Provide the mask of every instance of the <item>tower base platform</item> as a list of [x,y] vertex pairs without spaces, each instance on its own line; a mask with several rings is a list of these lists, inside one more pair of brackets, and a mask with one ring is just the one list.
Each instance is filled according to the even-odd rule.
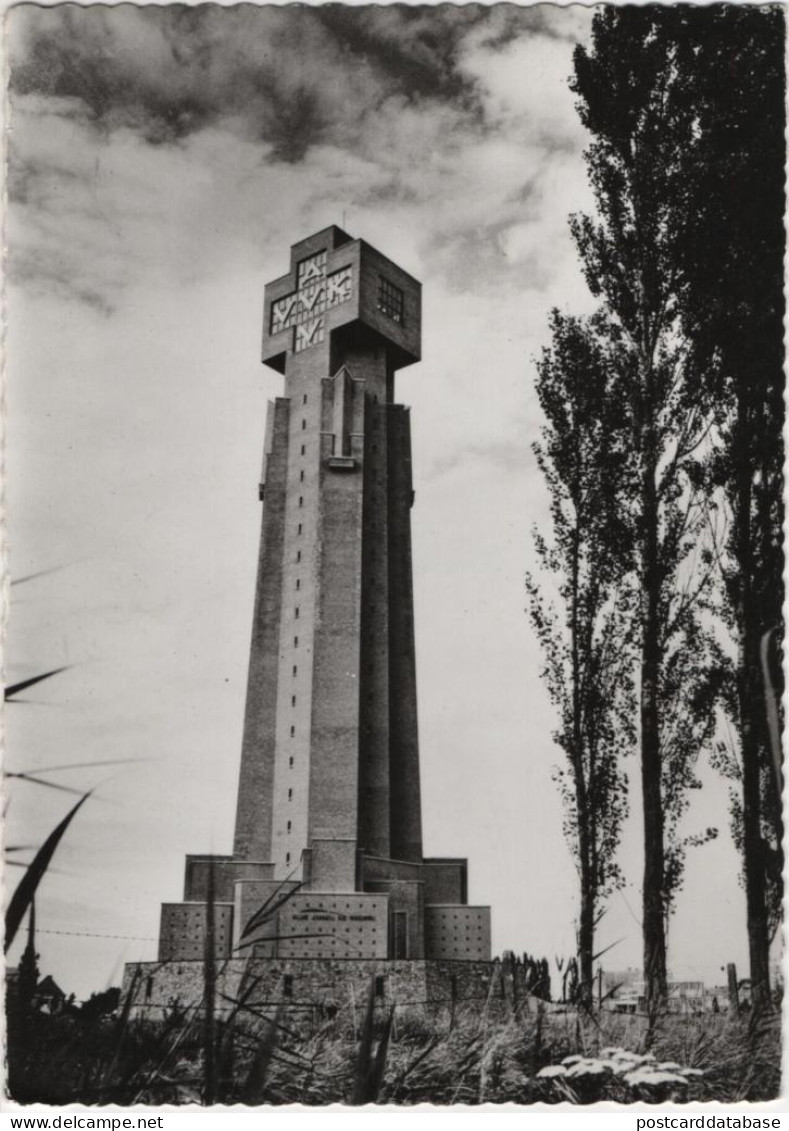
[[[517,1004],[529,995],[523,966],[506,961],[479,961],[237,958],[216,961],[215,1012],[218,1018],[229,1016],[236,1008],[235,1004],[242,996],[246,1007],[258,1016],[284,1010],[294,1021],[300,1014],[306,1023],[319,1023],[347,1012],[362,1015],[372,988],[377,1005],[396,1008],[398,1017],[420,1014],[432,1008],[475,1007],[480,1011],[496,1003]],[[176,1012],[201,1011],[205,995],[204,963],[200,961],[128,963],[124,972],[123,997],[132,992],[131,1017],[162,1020]]]

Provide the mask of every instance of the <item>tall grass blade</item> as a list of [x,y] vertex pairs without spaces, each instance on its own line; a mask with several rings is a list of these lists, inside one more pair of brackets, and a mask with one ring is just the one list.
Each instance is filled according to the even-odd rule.
[[624,940],[624,936],[603,949],[592,956],[592,962],[595,962],[610,950]]
[[35,856],[12,896],[5,916],[5,939],[4,950],[6,953],[13,942],[23,918],[34,897],[39,884],[47,870],[58,844],[78,811],[91,794],[87,792],[50,834]]
[[76,795],[81,795],[82,791],[71,787],[64,786],[58,783],[53,783],[44,779],[39,778],[30,774],[21,772],[7,772],[4,776],[10,779],[12,778],[27,781],[28,783],[40,785],[60,791]]
[[[95,760],[76,763],[56,764],[37,768],[35,773],[66,771],[76,769],[109,766],[118,766],[133,763],[149,762],[157,760],[153,758],[124,758],[122,759],[109,759]],[[8,771],[5,776],[10,777],[26,776]]]
[[265,1031],[259,1042],[252,1060],[248,1075],[240,1094],[240,1102],[249,1105],[254,1105],[262,1103],[265,1097],[265,1088],[271,1063],[277,1044],[277,1037],[282,1009],[280,1004],[272,1021],[267,1020]]
[[272,916],[286,903],[291,899],[302,886],[301,882],[295,882],[294,886],[283,892],[283,888],[290,882],[290,877],[285,877],[264,902],[251,916],[241,931],[240,938],[244,939],[260,925]]
[[103,1090],[109,1088],[113,1085],[129,1024],[131,1010],[142,975],[140,968],[136,966],[114,1031],[113,1052],[106,1068],[101,1077],[101,1086]]
[[204,961],[203,965],[204,983],[203,1005],[204,1009],[203,1024],[203,1104],[209,1106],[216,1102],[217,1083],[215,1007],[216,1003],[215,902],[215,872],[212,860],[208,868],[206,902],[206,927],[204,945]]
[[371,1103],[378,1102],[384,1078],[387,1062],[388,1050],[395,1018],[395,1006],[391,1005],[384,1024],[384,1029],[378,1044],[371,1069],[368,1085],[368,1097],[364,1102]]
[[355,1069],[353,1090],[350,1104],[361,1105],[377,1102],[385,1072],[388,1049],[394,1016],[394,1005],[390,1008],[377,1049],[374,1051],[375,978],[371,981],[360,1038]]
[[6,701],[10,700],[17,694],[68,669],[66,665],[24,680],[20,681],[5,688],[4,697]]

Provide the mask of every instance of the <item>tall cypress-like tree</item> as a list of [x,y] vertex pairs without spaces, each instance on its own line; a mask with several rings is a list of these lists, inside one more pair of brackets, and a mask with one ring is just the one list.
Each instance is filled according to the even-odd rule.
[[627,432],[623,429],[616,372],[607,353],[610,346],[602,319],[586,322],[552,313],[552,344],[538,364],[537,393],[546,422],[534,450],[550,497],[551,533],[533,532],[542,577],[527,576],[531,620],[543,652],[543,675],[559,718],[553,737],[566,758],[555,774],[565,807],[564,832],[578,871],[580,890],[578,935],[579,993],[588,1006],[592,1002],[595,928],[606,896],[623,881],[616,859],[622,821],[627,811],[627,783],[621,760],[634,747],[632,657],[626,643],[628,601],[632,599],[628,530],[616,506],[627,465]]
[[685,846],[677,829],[693,779],[692,765],[710,733],[709,703],[698,616],[699,601],[710,578],[709,562],[699,552],[708,507],[698,461],[710,428],[709,390],[694,379],[680,325],[688,286],[677,254],[700,203],[698,125],[687,86],[693,67],[693,45],[682,31],[686,14],[679,8],[648,7],[602,8],[594,17],[591,49],[576,48],[573,87],[581,120],[593,137],[585,156],[596,203],[596,217],[574,216],[573,229],[589,288],[598,297],[619,334],[614,362],[622,381],[622,410],[631,425],[632,477],[618,504],[631,523],[639,598],[633,619],[638,657],[640,759],[644,833],[643,914],[644,970],[649,1011],[656,1011],[667,998],[666,924],[672,896],[680,880]]
[[699,380],[713,389],[717,402],[716,446],[711,463],[715,483],[724,493],[730,521],[723,563],[723,614],[736,648],[728,706],[738,739],[736,756],[728,761],[729,773],[740,780],[740,794],[734,798],[735,837],[743,855],[753,1002],[760,1009],[769,1004],[769,940],[779,921],[782,897],[781,758],[769,733],[768,712],[771,690],[779,703],[783,687],[780,661],[771,665],[773,688],[766,686],[762,655],[770,642],[782,641],[783,565],[783,299],[785,114],[785,16],[779,8],[716,6],[690,22],[694,43],[694,62],[689,88],[700,144],[700,192],[703,203],[680,250],[680,267],[689,288],[681,315]]

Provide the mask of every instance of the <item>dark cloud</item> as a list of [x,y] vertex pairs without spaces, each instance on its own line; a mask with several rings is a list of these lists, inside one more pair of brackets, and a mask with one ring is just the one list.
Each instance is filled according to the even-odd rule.
[[99,127],[134,129],[153,144],[173,143],[219,119],[234,118],[240,129],[273,147],[274,157],[297,161],[312,144],[324,140],[341,113],[358,116],[370,113],[393,94],[473,105],[473,85],[456,70],[457,46],[465,28],[483,17],[460,10],[432,15],[425,9],[309,8],[178,6],[138,8],[124,4],[114,8],[67,5],[50,8],[16,8],[11,21],[11,93],[81,99],[87,116]]
[[106,287],[101,290],[85,281],[75,277],[68,267],[56,256],[42,254],[40,250],[15,250],[8,256],[7,267],[8,278],[15,284],[26,286],[33,293],[83,305],[104,316],[110,316],[117,308]]
[[[196,269],[210,224],[213,254],[247,255],[249,225],[261,240],[272,209],[301,218],[343,209],[396,213],[401,223],[418,226],[414,246],[453,291],[496,290],[505,282],[542,286],[550,275],[528,230],[545,205],[545,184],[556,161],[579,144],[547,93],[570,58],[551,27],[562,8],[505,5],[255,6],[20,5],[12,8],[7,18],[12,126],[9,138],[9,194],[22,219],[13,236],[37,253],[25,263],[17,258],[16,278],[40,278],[52,290],[72,289],[82,303],[103,286],[114,300],[134,275],[164,261],[188,275]],[[45,245],[50,266],[36,255]]]
[[490,19],[490,9],[480,5],[425,7],[398,5],[356,8],[339,4],[316,9],[317,17],[324,28],[347,52],[350,58],[369,62],[384,79],[390,88],[411,100],[426,98],[452,102],[471,110],[479,110],[479,102],[475,83],[462,73],[458,66],[460,46],[469,30]]
[[477,80],[462,70],[462,49],[472,32],[484,43],[503,44],[531,30],[542,30],[548,19],[536,9],[520,9],[512,5],[414,7],[403,5],[352,7],[342,5],[277,7],[241,5],[226,9],[215,5],[146,7],[122,4],[115,7],[66,5],[45,8],[23,5],[13,10],[10,22],[10,94],[34,94],[81,100],[88,118],[100,129],[130,128],[153,144],[171,144],[221,119],[232,120],[241,132],[271,146],[273,158],[298,162],[314,143],[343,140],[353,122],[375,114],[389,98],[448,105],[473,119],[483,115]]

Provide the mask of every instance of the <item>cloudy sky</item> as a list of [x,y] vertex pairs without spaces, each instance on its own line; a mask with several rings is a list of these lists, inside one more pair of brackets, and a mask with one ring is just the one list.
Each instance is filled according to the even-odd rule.
[[[266,401],[281,392],[281,377],[258,362],[263,285],[287,269],[289,244],[333,222],[369,241],[423,282],[423,361],[397,377],[397,398],[412,406],[416,499],[413,515],[420,717],[426,852],[470,857],[470,900],[493,905],[494,947],[554,956],[572,952],[576,884],[553,782],[552,712],[539,680],[540,659],[524,612],[531,525],[545,520],[545,500],[530,448],[539,431],[534,358],[546,341],[551,306],[591,310],[568,234],[567,215],[591,206],[581,158],[585,142],[567,83],[575,44],[589,36],[589,10],[553,7],[64,7],[17,6],[8,17],[11,86],[6,383],[6,514],[11,578],[43,573],[12,588],[6,667],[9,681],[70,665],[7,711],[7,765],[12,771],[99,760],[108,766],[50,773],[51,781],[97,791],[63,841],[38,903],[42,968],[79,996],[119,980],[124,960],[154,958],[160,901],[180,898],[184,853],[231,849],[260,512],[257,497]],[[728,833],[725,790],[711,779],[696,801],[695,825],[720,824],[723,837],[697,852],[669,935],[676,973],[716,980],[725,961],[746,965],[744,903]],[[640,963],[637,814],[622,848],[630,885],[613,899],[600,933],[614,967]],[[7,834],[13,844],[38,844],[71,804],[69,794],[12,781]]]

